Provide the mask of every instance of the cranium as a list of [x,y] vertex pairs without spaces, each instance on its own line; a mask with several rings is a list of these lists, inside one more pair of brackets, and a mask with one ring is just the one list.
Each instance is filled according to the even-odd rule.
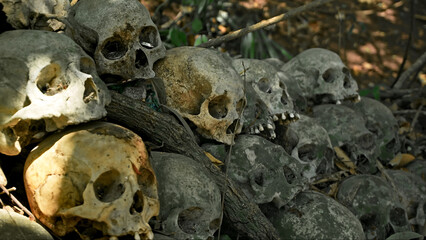
[[0,131],[0,152],[9,155],[16,155],[30,142],[33,137],[38,138],[42,137],[44,133],[63,128],[68,125],[81,123],[101,118],[106,115],[104,106],[109,103],[110,97],[106,86],[98,77],[93,60],[76,44],[71,39],[64,35],[52,32],[32,30],[15,30],[0,34],[0,66],[2,74],[0,76]]
[[20,0],[19,1],[13,0],[0,0],[0,3],[3,4],[3,10],[6,14],[8,23],[12,25],[16,29],[33,29],[53,31],[63,30],[66,26],[58,20],[63,19],[67,14],[70,4],[70,0],[50,0],[42,1]]
[[[295,112],[293,106],[293,102],[287,92],[285,84],[280,79],[284,74],[271,64],[263,60],[253,59],[233,59],[233,67],[239,72],[244,73],[243,79],[252,86],[256,93],[266,106],[269,114],[269,118],[266,124],[261,122],[254,125],[254,132],[260,131],[262,129],[266,129],[273,123],[271,122],[280,120],[284,121],[295,120],[298,116]],[[269,137],[274,138],[276,133],[272,132]]]
[[277,134],[277,139],[274,141],[284,147],[286,151],[293,157],[307,164],[309,167],[303,174],[306,178],[311,179],[318,174],[325,174],[330,173],[334,164],[333,157],[334,157],[332,145],[327,132],[323,127],[316,122],[316,120],[305,115],[300,115],[300,119],[284,127],[278,127]]
[[228,144],[232,144],[233,132],[238,133],[241,131],[241,124],[237,125],[238,119],[245,102],[243,90],[243,83],[239,75],[232,66],[230,58],[215,50],[192,47],[179,47],[168,50],[165,58],[157,62],[154,68],[164,89],[158,93],[164,92],[166,96],[160,96],[160,99],[165,99],[165,104],[179,112],[183,117],[188,119],[197,126],[197,131],[204,137]]
[[409,231],[410,229],[407,218],[406,212],[399,201],[397,194],[388,183],[378,176],[370,175],[356,175],[346,179],[340,184],[337,196],[337,200],[352,211],[355,215],[362,223],[366,239],[384,239],[394,232]]
[[365,239],[361,223],[352,212],[333,199],[320,193],[312,191],[300,192],[294,199],[285,206],[277,211],[273,211],[266,214],[269,218],[282,239],[333,239],[337,240],[344,239]]
[[361,172],[376,173],[375,141],[375,137],[365,126],[366,121],[361,115],[348,107],[343,105],[327,104],[315,106],[313,109],[313,116],[318,123],[327,130],[329,136],[333,147],[339,147],[343,149],[356,164]]
[[124,1],[110,0],[81,0],[71,8],[67,21],[69,25],[65,32],[70,36],[89,53],[93,55],[97,68],[99,74],[104,81],[111,82],[142,78],[145,79],[154,77],[155,73],[152,69],[154,62],[163,57],[165,53],[165,48],[161,41],[157,28],[151,19],[148,10],[137,0],[128,0]]
[[182,155],[170,153],[156,152],[152,152],[152,164],[157,175],[158,179],[158,188],[161,206],[160,219],[163,233],[170,236],[174,239],[210,239],[219,227],[221,211],[221,196],[219,188],[203,171],[203,166],[198,164],[192,159]]
[[390,109],[380,102],[374,99],[362,97],[360,102],[348,105],[353,109],[361,114],[366,120],[366,128],[375,135],[376,141],[376,149],[378,158],[386,164],[393,159],[395,155],[399,152],[401,146],[398,134],[399,127],[396,119],[390,110]]
[[294,84],[298,84],[302,91],[302,95],[306,98],[321,103],[339,103],[346,99],[353,99],[355,100],[359,98],[358,92],[358,87],[356,82],[352,77],[348,68],[343,63],[337,54],[329,50],[318,48],[313,48],[304,51],[293,58],[288,62],[282,66],[281,70],[290,76],[287,85]]
[[91,239],[107,236],[112,237],[131,235],[138,239],[153,239],[153,234],[148,222],[151,217],[159,214],[159,201],[157,193],[157,181],[149,161],[147,151],[141,138],[129,130],[114,124],[98,122],[79,126],[51,136],[40,143],[28,156],[24,169],[24,181],[29,203],[34,215],[57,235],[62,236],[74,231]]
[[[230,160],[227,166],[229,178],[240,184],[244,193],[256,203],[261,204],[273,203],[275,207],[280,208],[289,201],[304,188],[305,183],[301,175],[305,165],[301,163],[296,159],[287,154],[283,148],[257,135],[238,135],[233,146]],[[224,161],[226,157],[225,145],[203,144],[203,148],[217,158]]]

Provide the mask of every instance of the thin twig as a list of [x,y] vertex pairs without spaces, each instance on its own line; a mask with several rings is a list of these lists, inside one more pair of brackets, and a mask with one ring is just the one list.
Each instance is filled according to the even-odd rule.
[[24,206],[19,202],[19,200],[14,197],[2,184],[0,184],[0,188],[11,198],[12,202],[13,202],[19,207],[28,215],[30,220],[35,221],[35,218],[33,214]]
[[223,36],[213,39],[212,39],[205,43],[199,45],[197,46],[207,48],[209,47],[216,46],[222,43],[242,37],[251,32],[259,30],[268,26],[279,22],[295,16],[303,12],[332,1],[334,0],[315,0],[315,1],[291,10],[286,13],[276,16],[266,20],[263,20],[255,24],[239,30],[235,31]]
[[393,89],[401,89],[405,81],[414,73],[421,69],[426,63],[426,50],[412,65],[412,66],[403,73],[402,73],[400,78],[396,81],[395,82],[393,86]]

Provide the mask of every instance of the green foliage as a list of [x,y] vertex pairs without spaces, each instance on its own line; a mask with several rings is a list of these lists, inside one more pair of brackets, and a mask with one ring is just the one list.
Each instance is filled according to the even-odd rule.
[[252,32],[243,37],[241,44],[241,53],[244,58],[254,58],[258,59],[273,58],[280,58],[284,57],[288,60],[292,58],[292,55],[285,49],[269,37],[267,35],[264,30],[257,30],[259,31]]
[[198,36],[195,40],[194,46],[197,46],[208,41],[208,40],[207,36],[203,34],[203,35]]
[[374,99],[379,100],[380,100],[380,90],[379,86],[374,86],[373,88],[367,89],[363,89],[359,91],[360,96],[372,96]]

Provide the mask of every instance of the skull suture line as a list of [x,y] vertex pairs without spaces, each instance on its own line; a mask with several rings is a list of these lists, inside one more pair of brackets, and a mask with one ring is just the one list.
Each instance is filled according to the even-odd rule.
[[168,50],[165,58],[157,62],[154,67],[155,71],[159,77],[158,81],[163,85],[164,89],[159,92],[159,96],[163,91],[166,96],[160,96],[160,99],[165,99],[165,104],[179,112],[182,116],[188,119],[197,126],[197,130],[202,136],[228,144],[232,143],[233,136],[232,132],[236,129],[235,133],[241,132],[241,124],[235,126],[238,121],[239,116],[245,103],[245,99],[243,89],[243,82],[238,74],[232,66],[231,59],[225,55],[215,50],[192,47],[179,47]]
[[148,10],[137,0],[128,0],[124,1],[110,0],[81,0],[71,8],[68,18],[69,26],[67,26],[66,33],[70,36],[89,53],[92,54],[96,63],[98,72],[102,79],[107,82],[125,81],[131,79],[145,79],[154,77],[155,73],[152,69],[154,62],[163,57],[165,53],[165,48],[161,41],[157,28],[151,19]]
[[[265,104],[269,113],[269,118],[265,121],[259,123],[250,128],[249,133],[257,133],[266,128],[272,130],[270,126],[274,126],[272,121],[279,121],[277,120],[288,121],[297,119],[298,114],[294,112],[292,99],[290,97],[287,92],[285,84],[280,79],[283,74],[284,74],[275,67],[264,60],[252,59],[233,59],[233,65],[237,72],[244,72],[244,77],[245,81],[252,86],[258,96]],[[272,131],[268,137],[273,138],[275,137],[275,133]],[[257,121],[257,119],[250,119],[250,121]],[[247,96],[248,98],[252,96]]]
[[42,141],[28,156],[24,169],[24,181],[29,203],[34,215],[57,235],[62,236],[77,230],[81,235],[86,236],[90,239],[106,236],[115,237],[127,235],[133,235],[137,239],[152,239],[153,234],[148,223],[149,219],[159,213],[159,201],[157,193],[157,181],[149,161],[147,151],[141,138],[129,130],[111,123],[96,122],[78,126],[60,133],[55,134]]
[[97,75],[94,62],[78,45],[65,35],[52,32],[32,30],[15,30],[0,34],[0,66],[1,70],[0,81],[0,138],[0,152],[9,155],[17,155],[33,138],[41,138],[44,133],[63,128],[68,125],[81,123],[101,118],[106,115],[104,106],[110,102],[110,98],[107,88]]
[[344,100],[349,99],[356,100],[360,97],[357,92],[358,88],[356,81],[352,77],[348,68],[343,63],[337,54],[329,50],[318,48],[313,48],[304,51],[293,58],[280,69],[291,77],[286,80],[290,81],[286,85],[294,84],[298,84],[302,91],[303,96],[308,99],[323,103],[339,103]]

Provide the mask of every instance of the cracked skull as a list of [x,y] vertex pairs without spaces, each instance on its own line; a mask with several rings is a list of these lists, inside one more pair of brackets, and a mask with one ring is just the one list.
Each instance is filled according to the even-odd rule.
[[139,1],[135,0],[118,1],[112,0],[79,0],[71,9],[67,19],[69,25],[65,32],[70,36],[89,53],[93,55],[97,68],[99,74],[104,81],[109,82],[125,81],[131,79],[145,79],[154,77],[155,74],[152,68],[155,61],[163,57],[165,53],[165,48],[161,41],[156,25],[152,21],[148,11]]
[[[229,165],[228,166],[229,177],[240,184],[244,193],[256,203],[259,204],[273,203],[275,207],[280,208],[289,201],[299,192],[303,189],[304,181],[302,177],[302,173],[306,165],[301,163],[296,159],[287,154],[283,148],[257,135],[238,135],[236,139]],[[218,159],[223,160],[226,158],[225,145],[220,145],[204,144],[202,147]]]
[[203,165],[198,165],[195,160],[179,154],[158,152],[152,152],[152,164],[157,175],[158,179],[158,188],[161,206],[160,219],[163,233],[170,236],[174,239],[212,239],[214,234],[219,227],[221,211],[221,196],[219,188],[210,177],[203,172]]
[[28,156],[24,169],[24,181],[29,203],[33,213],[39,220],[56,234],[62,236],[74,231],[91,239],[100,235],[114,237],[129,235],[135,236],[135,239],[153,239],[153,234],[148,222],[151,217],[158,215],[159,209],[159,202],[157,192],[157,181],[149,161],[147,151],[141,138],[129,130],[114,124],[98,122],[79,126],[61,133],[56,133],[40,143]]
[[17,155],[33,138],[41,138],[45,133],[61,129],[68,125],[81,123],[101,118],[106,115],[104,106],[109,103],[110,97],[107,88],[97,75],[94,62],[81,48],[65,35],[52,32],[32,30],[15,30],[0,34],[0,67],[1,71],[0,80],[0,109],[4,109],[0,113],[0,152],[9,155]]
[[375,136],[365,127],[366,121],[361,115],[345,105],[328,104],[324,104],[313,107],[313,116],[318,123],[327,130],[330,139],[333,147],[340,147],[355,163],[361,172],[376,173],[375,142]]
[[339,103],[347,99],[357,100],[359,96],[357,92],[358,88],[356,81],[352,77],[348,68],[344,65],[339,56],[335,53],[326,49],[318,48],[313,48],[304,51],[293,58],[288,62],[282,66],[281,70],[286,74],[289,75],[289,84],[298,84],[302,91],[302,94],[305,98],[313,100],[320,103]]
[[295,158],[309,165],[309,169],[303,173],[306,178],[311,179],[318,174],[322,174],[331,173],[334,164],[333,157],[334,157],[332,145],[327,132],[322,126],[317,123],[315,119],[309,117],[301,114],[299,120],[290,124],[283,128],[279,127],[277,131],[277,138],[275,142],[283,146],[288,153]]
[[[273,121],[288,121],[297,119],[297,113],[295,113],[293,106],[293,102],[287,92],[287,87],[280,79],[284,73],[280,71],[274,66],[266,61],[255,59],[233,59],[233,67],[239,72],[243,73],[243,79],[252,86],[255,92],[267,108],[268,113],[268,117],[267,121],[259,119],[259,123],[251,126],[249,130],[250,133],[258,133],[264,129],[274,129]],[[274,138],[276,134],[272,131],[269,137]],[[250,122],[257,121],[257,119],[249,119]],[[252,97],[248,94],[247,98]],[[253,111],[260,112],[257,109]]]
[[179,47],[168,50],[165,58],[157,62],[154,67],[155,71],[159,78],[157,81],[165,88],[159,92],[159,96],[163,91],[164,95],[159,97],[165,101],[165,104],[179,112],[183,117],[189,119],[197,128],[197,132],[206,138],[213,139],[222,143],[231,144],[233,137],[233,132],[238,133],[241,131],[241,124],[237,125],[239,116],[245,103],[245,99],[243,89],[243,83],[240,77],[233,67],[230,58],[215,50],[192,47]]

